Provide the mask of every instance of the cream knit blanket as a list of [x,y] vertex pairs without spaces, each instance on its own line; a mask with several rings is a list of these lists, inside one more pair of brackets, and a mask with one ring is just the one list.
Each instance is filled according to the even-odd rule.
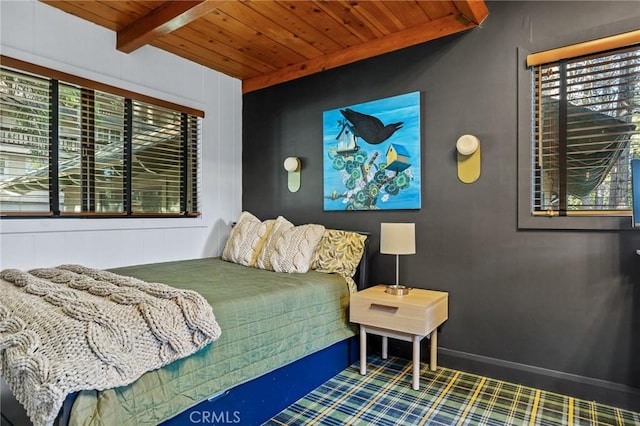
[[25,408],[29,417],[36,426],[53,424],[66,396],[72,392],[88,389],[102,390],[129,384],[146,372],[192,354],[218,338],[221,332],[210,306],[204,298],[194,291],[182,290],[158,283],[147,283],[140,280],[77,265],[63,265],[56,268],[37,269],[27,272],[11,269],[0,271],[0,373]]

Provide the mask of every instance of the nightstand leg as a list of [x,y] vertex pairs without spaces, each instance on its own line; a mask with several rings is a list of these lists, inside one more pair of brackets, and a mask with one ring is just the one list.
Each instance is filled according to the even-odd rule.
[[367,339],[365,326],[360,325],[360,375],[366,375],[366,339]]
[[437,368],[437,328],[431,332],[430,337],[430,370],[434,372]]
[[387,359],[388,357],[388,340],[387,336],[382,336],[382,359]]
[[420,337],[414,334],[413,339],[413,381],[412,386],[414,390],[419,390],[419,384],[420,362]]

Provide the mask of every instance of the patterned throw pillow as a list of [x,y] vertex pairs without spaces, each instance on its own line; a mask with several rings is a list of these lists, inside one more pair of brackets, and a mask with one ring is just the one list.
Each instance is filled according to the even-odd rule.
[[355,283],[352,278],[355,273],[364,251],[366,236],[355,232],[327,229],[316,250],[312,263],[312,269],[322,272],[329,273],[337,273],[346,278],[351,291],[355,292]]
[[222,259],[228,261],[240,264],[246,266],[254,266],[261,250],[275,222],[274,220],[269,220],[262,222],[250,213],[245,211],[240,216],[237,223],[232,229],[222,254]]
[[318,244],[322,237],[325,229],[323,225],[310,224],[295,226],[283,217],[281,216],[277,218],[272,230],[257,259],[257,267],[278,272],[297,273],[304,273],[309,270],[313,256]]

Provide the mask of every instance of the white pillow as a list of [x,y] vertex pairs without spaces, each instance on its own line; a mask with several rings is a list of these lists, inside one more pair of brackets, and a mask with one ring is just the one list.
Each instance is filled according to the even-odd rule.
[[275,222],[274,220],[269,220],[262,222],[252,214],[245,211],[240,216],[236,225],[232,228],[231,233],[223,251],[222,258],[224,260],[236,263],[246,266],[254,266],[258,256]]
[[309,269],[316,249],[324,233],[325,227],[321,225],[314,224],[310,224],[295,226],[283,217],[279,216],[276,220],[272,230],[260,253],[256,264],[259,268],[271,270],[278,272],[297,273],[306,273]]
[[270,258],[274,252],[276,247],[275,243],[276,241],[285,229],[292,228],[294,225],[287,220],[283,216],[278,216],[273,225],[271,231],[267,237],[257,258],[256,264],[255,266],[261,269],[269,270],[273,270]]

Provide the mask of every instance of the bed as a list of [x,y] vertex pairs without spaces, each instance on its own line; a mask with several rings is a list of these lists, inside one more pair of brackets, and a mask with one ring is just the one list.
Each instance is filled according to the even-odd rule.
[[[206,258],[110,269],[111,273],[152,283],[162,283],[175,288],[198,292],[210,304],[222,332],[216,340],[195,353],[148,372],[129,385],[103,390],[82,390],[67,397],[57,420],[58,424],[81,425],[139,425],[205,423],[212,421],[251,424],[262,422],[350,364],[357,356],[357,344],[354,340],[355,329],[347,318],[350,289],[345,276],[318,268],[302,273],[279,272],[245,265],[220,258]],[[362,236],[362,251],[355,276],[358,288],[366,284],[366,238]],[[263,252],[273,228],[262,237]]]

